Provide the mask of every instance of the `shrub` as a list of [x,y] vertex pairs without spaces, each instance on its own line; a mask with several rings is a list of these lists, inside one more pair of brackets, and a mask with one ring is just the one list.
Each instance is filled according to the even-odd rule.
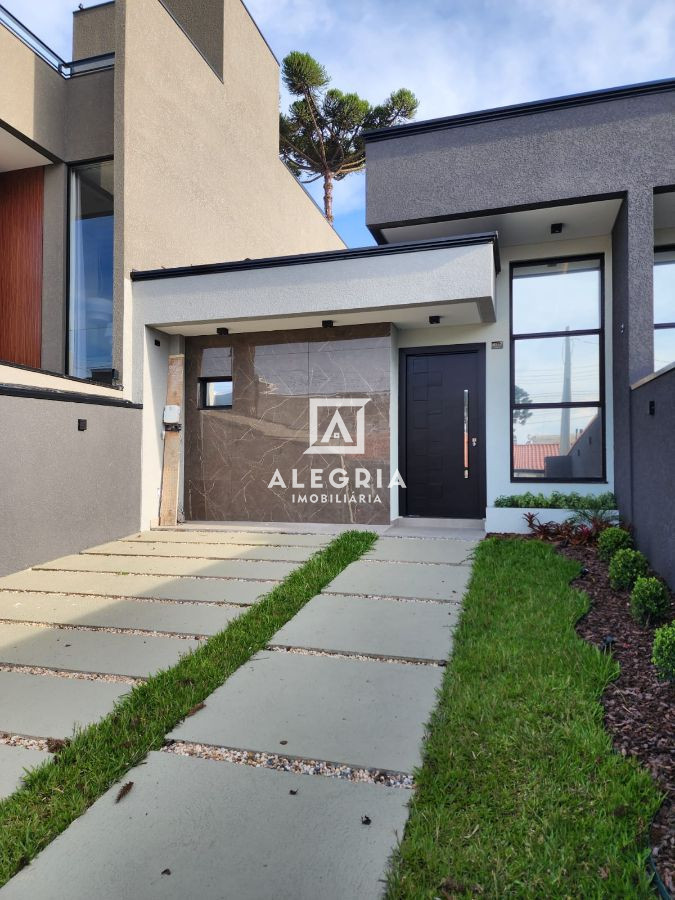
[[600,559],[608,563],[617,551],[623,549],[631,549],[633,545],[632,535],[624,529],[619,527],[609,527],[602,532],[598,538],[598,555]]
[[662,619],[669,608],[670,602],[669,592],[664,584],[656,577],[638,577],[631,593],[631,612],[636,621],[642,624],[651,624]]
[[625,548],[617,551],[614,555],[609,565],[609,575],[612,588],[631,590],[639,577],[647,575],[648,569],[648,563],[646,557],[639,551]]
[[582,495],[576,492],[566,493],[554,491],[549,494],[527,492],[522,494],[510,495],[504,495],[497,497],[494,503],[495,507],[518,508],[547,508],[585,510],[607,510],[616,508],[616,499],[612,491],[597,495]]
[[652,661],[660,676],[671,680],[675,680],[675,620],[669,624],[663,626],[655,631],[653,644]]

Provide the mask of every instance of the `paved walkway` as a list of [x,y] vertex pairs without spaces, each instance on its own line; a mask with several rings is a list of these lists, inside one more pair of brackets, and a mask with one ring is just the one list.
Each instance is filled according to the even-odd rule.
[[[119,786],[112,789],[5,887],[1,898],[195,897],[252,900],[263,898],[373,898],[381,895],[387,860],[405,826],[412,771],[420,763],[425,724],[434,704],[470,571],[470,554],[476,541],[452,537],[381,537],[367,557],[347,568],[274,637],[267,650],[255,656],[209,697],[203,710],[185,720],[168,736],[167,745],[126,777],[135,787],[119,805],[114,802]],[[18,660],[61,672],[64,657],[77,672],[105,659],[104,669],[134,675],[148,671],[147,660],[179,653],[198,639],[196,625],[185,631],[186,617],[174,621],[165,615],[170,606],[198,617],[207,610],[222,620],[199,619],[201,635],[213,633],[238,611],[223,605],[238,596],[241,610],[271,585],[258,579],[279,579],[332,535],[183,530],[144,534],[0,580],[0,619],[13,619],[0,627],[0,662]],[[0,695],[34,696],[38,705],[0,701],[0,731],[60,737],[76,717],[87,722],[106,712],[125,684],[0,671]],[[77,631],[14,624],[15,620],[64,623],[64,617],[97,630]],[[139,607],[158,607],[153,635],[139,633]],[[6,614],[19,601],[39,620]],[[51,594],[36,594],[33,579],[50,578]],[[88,700],[65,696],[76,685],[92,692]],[[137,579],[111,596],[110,580]],[[74,640],[85,637],[100,640],[97,658],[92,647]],[[221,597],[214,607],[197,599],[206,592]],[[181,603],[144,598],[182,595]],[[41,632],[17,639],[16,627]],[[104,582],[108,597],[92,593]],[[153,579],[141,593],[137,580]],[[78,598],[71,595],[77,577]],[[148,642],[142,649],[131,638]]]

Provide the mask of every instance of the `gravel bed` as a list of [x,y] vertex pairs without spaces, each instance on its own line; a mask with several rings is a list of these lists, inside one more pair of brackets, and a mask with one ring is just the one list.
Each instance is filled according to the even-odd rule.
[[268,651],[301,655],[327,657],[356,660],[419,666],[445,667],[446,660],[425,660],[396,657],[388,657],[370,654],[365,654],[307,648],[299,648],[271,644],[266,647]]
[[[86,569],[82,570],[74,568],[53,568],[37,567],[31,571],[57,573],[70,573],[92,575],[111,575],[121,577],[131,576],[142,578],[164,578],[169,577],[173,579],[190,580],[196,581],[205,580],[246,583],[251,581],[264,583],[279,584],[279,580],[258,578],[245,578],[228,576],[194,575],[167,573],[154,573],[142,572],[95,570]],[[261,560],[253,560],[250,562],[257,562]],[[94,556],[103,556],[98,553]]]
[[122,675],[80,672],[38,666],[20,665],[16,665],[4,663],[0,663],[0,671],[13,672],[36,675],[58,677],[94,681],[101,681],[134,685],[139,683],[143,683],[148,679]]
[[450,604],[455,605],[461,605],[463,598],[447,600],[439,600],[427,598],[421,598],[403,597],[387,595],[363,594],[352,592],[349,593],[332,591],[324,589],[323,594],[330,596],[347,596],[362,599],[382,599],[404,603],[422,603],[446,605]]
[[[0,589],[0,602],[3,598],[3,594],[26,593],[48,596],[58,595],[82,600],[97,599],[127,600],[140,603],[163,604],[186,604],[199,607],[206,606],[237,608],[247,605],[221,601],[200,601],[124,595],[106,594],[80,594],[75,592],[34,590],[30,588],[13,588],[9,589]],[[115,573],[101,573],[105,574],[117,574]]]
[[162,748],[163,752],[228,762],[255,767],[268,768],[304,775],[317,775],[351,781],[378,784],[409,789],[414,788],[413,776],[405,773],[393,773],[384,771],[350,767],[345,765],[337,765],[318,760],[294,758],[261,752],[234,750],[205,744],[177,741],[170,741]]
[[175,638],[185,640],[206,640],[208,636],[194,633],[181,633],[164,631],[89,625],[78,625],[67,623],[38,622],[30,620],[5,619],[0,617],[0,624],[19,625],[40,628],[58,629],[68,631],[104,632],[105,633],[130,635],[153,636]]
[[25,748],[34,750],[47,751],[51,752],[50,749],[51,741],[47,739],[37,738],[29,738],[18,735],[2,732],[0,732],[0,744]]

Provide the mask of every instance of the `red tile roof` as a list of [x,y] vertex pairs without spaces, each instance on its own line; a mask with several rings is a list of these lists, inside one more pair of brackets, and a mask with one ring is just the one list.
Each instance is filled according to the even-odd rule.
[[513,444],[513,451],[514,469],[525,471],[539,471],[543,472],[545,467],[545,458],[559,455],[559,443],[528,443],[526,444]]

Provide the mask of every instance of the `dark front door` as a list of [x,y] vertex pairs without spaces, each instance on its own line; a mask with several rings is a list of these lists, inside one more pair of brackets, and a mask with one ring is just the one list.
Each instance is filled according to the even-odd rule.
[[402,492],[402,513],[409,516],[432,517],[482,518],[485,514],[484,415],[484,349],[481,344],[444,348],[429,348],[401,351],[402,399],[402,421],[401,450],[402,474],[407,487]]

